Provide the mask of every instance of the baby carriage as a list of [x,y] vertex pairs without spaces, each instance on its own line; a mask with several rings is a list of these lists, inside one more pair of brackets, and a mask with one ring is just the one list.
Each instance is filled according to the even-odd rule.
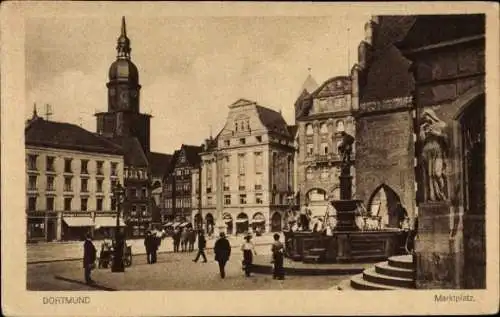
[[101,246],[101,249],[98,262],[98,268],[108,268],[112,260],[112,247],[110,242],[106,240],[105,239]]

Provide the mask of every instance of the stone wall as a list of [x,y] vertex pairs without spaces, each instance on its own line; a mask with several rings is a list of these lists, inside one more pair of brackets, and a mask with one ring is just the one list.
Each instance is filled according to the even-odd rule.
[[413,157],[414,153],[412,121],[411,113],[408,109],[396,112],[381,114],[375,114],[357,118],[356,147],[356,197],[364,202],[368,206],[371,197],[382,183],[386,185],[396,192],[411,218],[414,214],[414,202],[415,198],[414,183]]

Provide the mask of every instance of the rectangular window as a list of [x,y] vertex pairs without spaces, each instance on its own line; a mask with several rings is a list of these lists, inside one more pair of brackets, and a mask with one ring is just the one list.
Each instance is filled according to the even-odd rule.
[[186,207],[190,208],[191,206],[191,199],[187,198],[186,199]]
[[64,200],[64,210],[67,211],[71,211],[72,199],[71,197],[65,197]]
[[213,197],[207,197],[207,204],[208,206],[212,206],[213,204]]
[[129,191],[129,196],[132,198],[137,198],[137,190],[134,188],[130,188]]
[[230,140],[224,140],[224,145],[226,146],[230,146]]
[[147,198],[147,189],[146,188],[142,188],[142,198]]
[[229,191],[230,189],[230,175],[225,175],[224,178],[224,191]]
[[82,166],[81,164],[80,174],[87,174],[89,173],[88,169],[89,161],[87,160],[82,160]]
[[255,152],[254,154],[255,172],[256,174],[262,173],[262,152]]
[[36,203],[37,197],[29,197],[28,200],[28,210],[31,211],[35,211],[36,209]]
[[37,155],[28,155],[28,159],[27,164],[28,166],[28,170],[35,171],[37,170],[37,165],[36,167],[37,159]]
[[55,190],[54,181],[54,177],[52,176],[47,176],[47,191],[53,191]]
[[136,205],[132,205],[131,208],[131,216],[136,217],[137,215],[137,209]]
[[312,144],[307,144],[307,156],[312,156],[314,153],[314,145]]
[[117,180],[111,180],[110,185],[110,191],[113,191],[117,185],[118,184]]
[[54,198],[52,197],[47,197],[46,200],[46,209],[49,211],[53,211],[54,209]]
[[103,209],[103,200],[102,198],[98,198],[96,201],[96,210],[98,211],[102,211]]
[[261,143],[262,141],[262,136],[256,136],[256,138],[257,142]]
[[103,172],[103,168],[104,162],[102,161],[97,161],[96,164],[96,173],[97,175],[101,175],[105,174]]
[[67,157],[64,161],[64,173],[72,173],[72,159],[68,158]]
[[118,176],[118,163],[114,162],[111,162],[111,176]]
[[88,192],[88,179],[81,179],[81,192]]
[[255,200],[256,204],[263,204],[262,195],[261,193],[256,193],[255,196]]
[[245,154],[239,154],[238,157],[238,168],[240,176],[245,174]]
[[146,206],[142,205],[141,208],[141,214],[143,217],[147,216],[147,210]]
[[262,190],[262,175],[256,175],[255,180],[255,190]]
[[211,193],[212,192],[211,187],[207,187],[206,189],[206,193]]
[[55,157],[48,156],[46,159],[46,171],[54,172],[55,170],[54,164],[55,158]]
[[240,204],[245,204],[247,203],[246,198],[246,194],[240,194]]
[[239,178],[239,188],[240,192],[241,190],[245,190],[245,177],[242,175],[240,175]]
[[99,192],[103,192],[103,180],[99,179],[97,181],[97,187],[96,191]]
[[229,156],[226,156],[223,160],[223,165],[224,175],[230,175],[230,160]]
[[239,141],[240,145],[245,145],[246,143],[246,142],[245,138],[240,138]]
[[72,177],[69,176],[64,178],[65,179],[64,186],[64,191],[70,192],[71,190],[72,192]]
[[231,203],[231,195],[224,195],[224,201],[225,205],[230,205]]
[[37,188],[37,176],[31,175],[29,176],[28,185],[28,189],[31,190],[36,190]]
[[81,201],[81,211],[87,211],[87,209],[88,199],[86,198],[82,198]]

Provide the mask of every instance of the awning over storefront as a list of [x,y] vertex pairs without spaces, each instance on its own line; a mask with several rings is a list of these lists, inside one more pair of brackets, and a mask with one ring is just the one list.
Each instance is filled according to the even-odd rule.
[[265,221],[265,219],[254,219],[250,222],[253,223],[264,223]]
[[175,224],[173,222],[169,222],[163,225],[165,227],[172,226]]
[[224,222],[227,223],[231,223],[232,221],[232,219],[224,219]]
[[94,225],[92,218],[88,217],[64,217],[63,219],[66,224],[71,227],[90,227]]
[[244,223],[248,222],[248,219],[238,219],[237,218],[236,223]]
[[[116,218],[114,217],[96,217],[95,220],[95,226],[96,228],[103,227],[115,227],[116,225]],[[123,219],[120,218],[119,223],[120,221],[120,226],[126,226],[126,225],[123,220]]]

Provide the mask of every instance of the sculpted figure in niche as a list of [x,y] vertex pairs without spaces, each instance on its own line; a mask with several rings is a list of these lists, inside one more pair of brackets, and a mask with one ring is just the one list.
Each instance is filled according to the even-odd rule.
[[350,135],[344,131],[343,130],[340,134],[342,138],[338,146],[338,152],[341,156],[343,164],[344,163],[349,164],[351,161],[351,155],[354,141],[354,137]]
[[423,184],[425,192],[425,201],[442,201],[447,199],[447,181],[445,173],[446,169],[446,164],[448,145],[448,139],[445,131],[446,127],[446,123],[442,121],[438,118],[433,110],[427,109],[422,115],[420,129],[420,139],[423,145],[421,156],[423,165]]

